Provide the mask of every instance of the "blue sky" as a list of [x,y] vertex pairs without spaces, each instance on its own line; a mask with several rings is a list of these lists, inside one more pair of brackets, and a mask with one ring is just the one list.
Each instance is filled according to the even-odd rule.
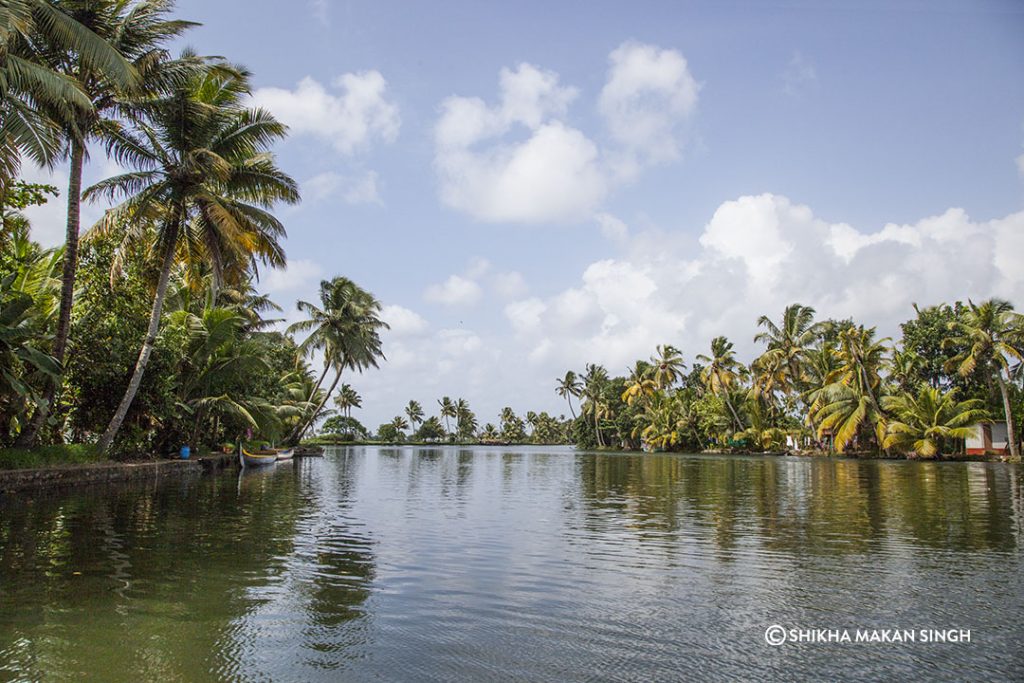
[[[343,273],[379,296],[395,329],[384,339],[389,360],[381,370],[347,378],[365,398],[358,416],[374,428],[414,397],[433,410],[441,395],[467,397],[483,422],[495,420],[500,407],[566,412],[553,390],[555,376],[594,360],[617,372],[666,341],[681,347],[688,363],[718,334],[728,334],[748,361],[758,315],[776,315],[793,300],[816,306],[822,315],[855,316],[889,334],[912,313],[911,304],[1000,294],[1024,306],[1024,275],[1018,267],[1024,239],[1024,4],[1005,2],[600,2],[518,3],[181,0],[178,14],[203,23],[186,41],[204,53],[226,55],[254,72],[255,100],[292,126],[292,137],[277,150],[280,164],[303,185],[304,203],[281,211],[289,231],[287,272],[266,274],[262,283],[282,305],[313,296],[318,279]],[[56,240],[61,226],[59,207],[46,207],[34,217],[40,240]],[[111,169],[99,160],[89,168],[92,179]]]

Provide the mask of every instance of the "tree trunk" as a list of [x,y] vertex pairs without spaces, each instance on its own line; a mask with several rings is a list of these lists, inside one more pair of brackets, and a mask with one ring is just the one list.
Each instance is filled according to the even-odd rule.
[[330,367],[329,363],[325,362],[323,371],[320,376],[312,390],[310,396],[308,397],[308,401],[312,401],[314,398],[317,390],[321,387],[322,383],[326,376]]
[[[309,422],[304,423],[300,422],[295,428],[289,436],[287,440],[287,444],[297,444],[302,435],[308,427]],[[311,402],[314,398],[330,368],[330,364],[325,360],[324,369],[313,388],[307,400]],[[316,410],[319,412],[320,408]]]
[[[62,367],[70,330],[70,322],[77,269],[80,225],[81,188],[84,157],[84,144],[72,137],[71,142],[71,160],[67,204],[66,236],[62,274],[61,298],[57,326],[53,344],[52,355]],[[44,425],[53,404],[62,379],[55,379],[47,384],[44,399],[38,406],[36,413],[28,427],[19,436],[18,445],[24,447],[32,447],[39,431]]]
[[1002,398],[1007,426],[1007,435],[1011,456],[1015,457],[1019,457],[1019,450],[1017,444],[1016,433],[1009,394],[1007,385],[1002,376],[1001,372],[997,370],[997,380]]
[[568,402],[573,419],[575,422],[576,416],[574,410],[572,406],[571,399],[570,397],[567,397],[567,402]]
[[331,386],[328,390],[324,398],[310,417],[298,432],[294,435],[294,443],[298,443],[308,428],[315,420],[317,416],[323,409],[341,378],[342,372],[340,368]]
[[596,438],[599,446],[602,447],[604,446],[603,440],[599,424],[598,413],[597,409],[595,404],[594,419]]
[[156,293],[154,297],[148,329],[134,371],[122,400],[98,444],[99,450],[106,453],[118,433],[139,388],[157,337],[162,310],[174,257],[178,228],[176,224],[171,229],[166,241]]
[[724,393],[725,402],[735,422],[737,432],[742,431],[742,424],[732,404],[728,394],[728,389]]

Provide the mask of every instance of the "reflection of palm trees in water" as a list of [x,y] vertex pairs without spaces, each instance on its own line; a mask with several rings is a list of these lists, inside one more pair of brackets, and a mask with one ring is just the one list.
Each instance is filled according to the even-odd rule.
[[[311,667],[339,661],[342,644],[365,640],[361,606],[368,595],[374,564],[369,538],[345,528],[349,480],[318,459],[275,468],[238,483],[231,475],[87,489],[38,497],[31,501],[7,496],[0,502],[0,575],[5,615],[47,612],[46,620],[23,619],[0,623],[0,670],[5,670],[17,642],[27,643],[29,659],[18,655],[19,667],[43,666],[51,672],[88,670],[114,679],[162,680],[205,680],[211,677],[237,678],[253,671],[274,671],[274,662],[259,662],[259,649],[284,637],[301,641],[323,661],[309,661]],[[293,599],[301,602],[298,629],[267,630],[265,615]]]
[[[367,641],[366,612],[361,607],[369,595],[374,569],[371,539],[352,522],[350,493],[356,479],[355,460],[347,458],[294,461],[293,465],[281,467],[266,479],[269,486],[280,486],[274,479],[285,475],[294,489],[290,501],[296,513],[291,527],[289,552],[270,559],[266,584],[253,587],[250,592],[256,606],[237,622],[230,636],[235,646],[245,651],[244,670],[263,672],[278,670],[281,650],[298,650],[300,659],[290,664],[315,669],[339,669],[353,654],[351,648]],[[268,621],[277,624],[269,630],[265,625]],[[290,620],[281,622],[281,615],[289,615]]]
[[696,534],[712,542],[723,560],[730,561],[742,535],[756,535],[763,549],[796,555],[813,554],[831,555],[869,552],[887,537],[925,546],[1001,550],[1016,548],[1013,524],[1021,516],[1013,509],[1015,480],[1010,470],[981,464],[899,463],[847,460],[807,460],[647,454],[634,456],[600,455],[582,460],[578,471],[583,516],[576,523],[588,533],[597,532],[613,518],[623,521],[642,543],[648,530],[661,532],[649,537],[664,544],[665,535]]

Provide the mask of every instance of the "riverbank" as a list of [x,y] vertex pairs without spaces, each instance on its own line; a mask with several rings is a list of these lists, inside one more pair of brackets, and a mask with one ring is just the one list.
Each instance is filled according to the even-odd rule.
[[169,459],[150,461],[123,462],[105,461],[88,463],[52,465],[40,467],[0,470],[0,494],[33,489],[63,488],[89,484],[166,478],[221,470],[237,466],[237,456],[230,454],[212,454],[204,456],[198,456],[187,460]]

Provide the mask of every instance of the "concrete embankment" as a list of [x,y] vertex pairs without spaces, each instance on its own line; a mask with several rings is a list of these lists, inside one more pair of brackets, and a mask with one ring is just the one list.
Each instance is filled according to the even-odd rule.
[[59,487],[72,487],[86,484],[157,479],[180,476],[237,467],[238,456],[227,454],[213,454],[184,460],[168,460],[129,462],[113,462],[33,469],[0,470],[0,493]]

